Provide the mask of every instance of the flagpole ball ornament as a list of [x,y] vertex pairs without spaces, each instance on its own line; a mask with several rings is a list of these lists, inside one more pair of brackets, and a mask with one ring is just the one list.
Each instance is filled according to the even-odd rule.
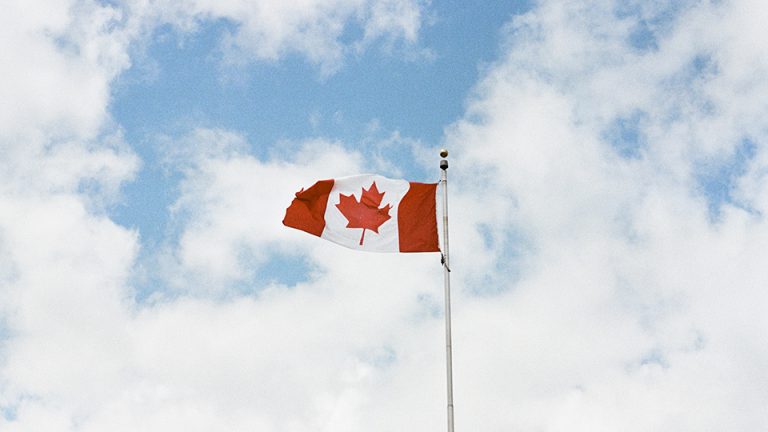
[[[448,161],[444,159],[440,160],[440,168],[443,170],[447,170],[448,166]],[[439,155],[440,153],[441,158],[445,158],[448,156],[448,150],[446,149],[441,149]]]

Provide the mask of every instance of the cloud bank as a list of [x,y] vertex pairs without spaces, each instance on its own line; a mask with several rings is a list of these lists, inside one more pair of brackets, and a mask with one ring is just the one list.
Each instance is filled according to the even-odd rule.
[[551,1],[515,19],[507,27],[507,53],[477,86],[465,119],[451,128],[448,146],[460,149],[460,161],[473,168],[460,179],[468,200],[496,204],[462,216],[484,228],[485,247],[496,258],[480,268],[474,280],[481,281],[496,267],[511,269],[515,278],[490,281],[503,292],[491,300],[477,299],[456,319],[473,325],[459,335],[457,362],[471,370],[472,378],[458,379],[479,430],[676,430],[759,429],[767,424],[765,378],[758,365],[767,355],[762,343],[765,273],[759,263],[765,258],[764,192],[754,186],[763,182],[766,132],[764,115],[766,47],[754,33],[768,10],[750,2],[698,2],[667,4]]

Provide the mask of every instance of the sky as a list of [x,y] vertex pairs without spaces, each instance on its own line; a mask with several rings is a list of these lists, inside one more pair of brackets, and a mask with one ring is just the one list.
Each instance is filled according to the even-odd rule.
[[179,431],[259,431],[263,432],[441,430],[446,424],[443,282],[439,254],[379,254],[355,252],[280,224],[294,193],[318,180],[368,172],[427,183],[439,180],[439,148],[449,149],[454,396],[457,431],[747,431],[768,429],[768,271],[768,40],[764,37],[768,3],[748,0],[535,0],[502,2],[417,0],[178,0],[9,0],[0,19],[0,426],[2,432]]

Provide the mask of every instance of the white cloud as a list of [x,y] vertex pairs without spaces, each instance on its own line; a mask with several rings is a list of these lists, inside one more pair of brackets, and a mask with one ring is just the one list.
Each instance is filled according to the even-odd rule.
[[261,264],[277,251],[292,256],[296,237],[282,226],[281,222],[284,212],[295,192],[319,180],[359,171],[359,156],[346,152],[337,144],[314,140],[289,146],[290,162],[276,156],[271,162],[263,162],[247,153],[244,138],[230,132],[200,129],[178,142],[174,142],[170,147],[187,149],[182,154],[172,157],[174,165],[186,166],[184,179],[181,184],[181,196],[172,208],[182,230],[179,234],[178,244],[168,257],[173,285],[188,288],[189,282],[202,289],[216,291],[226,289],[231,281],[245,280],[252,276],[255,265]]
[[[467,221],[495,228],[486,231],[498,267],[516,266],[521,278],[499,282],[506,293],[489,299],[463,299],[470,307],[457,306],[457,322],[472,323],[471,328],[457,331],[457,365],[471,368],[472,379],[457,377],[457,387],[467,395],[466,415],[476,430],[676,430],[759,429],[768,424],[765,408],[765,376],[755,365],[767,359],[760,337],[765,324],[760,312],[768,299],[760,288],[766,282],[761,263],[766,224],[762,213],[766,132],[763,100],[768,96],[764,68],[767,57],[762,39],[752,39],[753,23],[767,8],[754,2],[684,4],[672,12],[662,3],[638,7],[638,14],[616,14],[618,3],[548,1],[509,24],[508,54],[482,80],[466,117],[448,135],[463,170],[456,170],[463,208],[483,208],[483,212],[456,212]],[[754,144],[754,158],[747,157],[743,170],[723,171],[738,178],[734,193],[759,214],[702,192],[700,181],[702,166],[721,164],[740,151],[746,138]],[[642,112],[634,131],[638,136],[636,155],[624,158],[606,133],[615,121]],[[478,245],[471,232],[453,223],[456,232],[454,268],[476,260]],[[640,19],[657,22],[649,49],[635,46],[631,36]],[[521,242],[527,258],[521,263],[512,251],[493,246],[510,242]],[[487,265],[465,269],[468,274],[488,272]],[[721,209],[718,217],[710,214],[710,206]]]
[[290,54],[297,53],[319,68],[321,74],[327,76],[339,70],[348,54],[362,51],[378,41],[390,44],[401,41],[409,45],[417,41],[425,4],[418,0],[306,0],[285,2],[232,0],[219,1],[199,0],[180,1],[135,2],[129,3],[131,13],[144,22],[153,22],[152,27],[168,23],[185,32],[192,31],[202,23],[214,20],[222,20],[233,25],[222,42],[225,64],[230,67],[253,61],[277,61]]
[[[254,59],[274,59],[296,51],[328,71],[337,67],[346,45],[340,41],[346,21],[377,22],[375,36],[411,39],[418,24],[408,21],[386,24],[386,12],[376,12],[376,2],[308,2],[299,8],[271,3],[239,3],[247,12],[224,10],[225,4],[194,2],[188,10],[161,3],[135,2],[127,6],[85,1],[9,2],[0,21],[0,100],[0,151],[0,363],[0,429],[11,431],[166,430],[309,430],[325,423],[348,424],[346,413],[359,405],[358,388],[368,382],[370,363],[386,357],[379,334],[392,334],[383,317],[364,329],[349,326],[343,311],[348,306],[331,293],[338,288],[327,283],[311,288],[267,287],[259,299],[241,295],[227,300],[211,300],[201,288],[206,281],[226,284],[247,271],[234,248],[242,242],[257,255],[280,239],[295,243],[286,231],[253,220],[277,217],[299,184],[306,185],[312,176],[356,161],[334,145],[317,142],[304,145],[292,162],[261,162],[239,149],[240,137],[219,131],[196,131],[184,144],[223,144],[177,157],[172,163],[184,162],[187,176],[177,209],[191,214],[183,221],[176,278],[193,284],[192,275],[205,274],[209,279],[180,290],[179,298],[160,299],[153,305],[136,305],[130,282],[140,244],[138,234],[117,225],[106,216],[104,208],[119,199],[119,186],[134,177],[139,164],[109,114],[110,84],[130,63],[129,52],[158,25],[170,21],[186,31],[185,22],[223,18],[239,23],[244,35],[234,35]],[[394,297],[375,310],[375,300],[355,291],[359,303],[378,313],[404,310]],[[208,261],[215,251],[234,261]],[[325,164],[321,170],[299,170],[313,163]],[[407,1],[396,13],[421,6]],[[225,214],[238,203],[243,211],[239,215]],[[189,291],[204,294],[196,299],[185,298]],[[344,331],[352,336],[335,346]],[[247,37],[262,34],[256,44]],[[285,180],[276,188],[273,179]],[[308,368],[306,357],[315,359]]]
[[[5,260],[0,287],[3,346],[0,367],[0,402],[3,414],[22,408],[28,398],[38,398],[55,408],[64,393],[75,399],[101,396],[92,379],[101,379],[115,364],[120,333],[111,320],[125,313],[123,280],[128,276],[137,244],[134,234],[118,227],[103,215],[104,206],[115,201],[121,183],[131,178],[139,164],[116,130],[108,126],[107,106],[110,80],[127,64],[126,44],[112,27],[119,14],[112,8],[88,2],[10,2],[5,8],[0,27],[0,43],[4,58],[0,67],[0,153],[0,255]],[[41,414],[34,419],[42,429],[58,415]],[[82,368],[83,363],[93,363],[92,368]]]
[[6,5],[1,24],[3,36],[0,45],[5,60],[0,68],[0,97],[4,102],[0,111],[0,126],[4,139],[34,142],[41,132],[56,137],[82,136],[91,137],[97,134],[108,116],[106,112],[110,80],[127,65],[126,42],[114,28],[121,15],[116,9],[89,2],[59,1],[44,1],[31,4],[27,2],[11,2]]

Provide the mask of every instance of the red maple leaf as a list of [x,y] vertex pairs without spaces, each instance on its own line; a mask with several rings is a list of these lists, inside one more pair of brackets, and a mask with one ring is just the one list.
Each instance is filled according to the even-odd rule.
[[361,228],[364,229],[359,243],[362,247],[365,234],[365,230],[368,229],[378,233],[378,228],[385,222],[391,218],[389,211],[391,208],[391,203],[382,208],[378,208],[386,192],[379,192],[375,182],[367,189],[362,188],[362,195],[359,203],[353,194],[348,195],[340,194],[340,202],[336,206],[348,221],[347,228]]

